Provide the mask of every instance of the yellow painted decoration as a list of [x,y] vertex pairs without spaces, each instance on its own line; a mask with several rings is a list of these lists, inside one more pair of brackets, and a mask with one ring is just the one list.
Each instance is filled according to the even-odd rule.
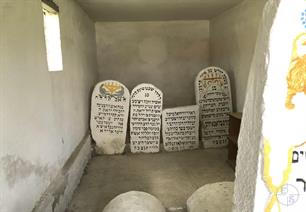
[[103,85],[104,88],[109,92],[111,93],[109,94],[113,94],[121,90],[121,86],[119,85],[114,84],[116,83],[107,83]]
[[287,83],[288,89],[287,94],[286,101],[285,105],[287,109],[292,109],[296,106],[292,103],[292,98],[299,92],[304,92],[306,95],[306,33],[301,33],[294,39],[291,60],[287,77]]
[[264,141],[264,168],[263,179],[267,187],[271,194],[271,197],[265,210],[265,212],[271,212],[273,207],[277,204],[278,210],[280,212],[280,204],[277,198],[277,194],[281,191],[282,187],[288,182],[290,174],[291,174],[292,170],[292,160],[293,150],[296,146],[291,147],[288,151],[288,161],[287,166],[284,171],[283,174],[283,178],[281,184],[277,186],[273,184],[273,182],[272,178],[270,174],[271,159],[270,158],[271,147],[270,143],[266,138]]

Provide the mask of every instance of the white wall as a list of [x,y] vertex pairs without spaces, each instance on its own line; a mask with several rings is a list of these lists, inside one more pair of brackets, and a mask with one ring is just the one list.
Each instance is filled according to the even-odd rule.
[[96,23],[97,54],[99,68],[100,80],[112,79],[120,81],[124,84],[131,90],[137,85],[144,82],[153,84],[163,91],[164,95],[164,103],[165,107],[177,106],[195,104],[194,85],[196,74],[209,65],[209,21],[157,21],[155,22],[100,22]]
[[0,191],[0,212],[31,211],[41,195],[61,168],[85,135],[88,130],[90,98],[91,90],[97,78],[96,69],[95,39],[94,24],[73,0],[59,0],[63,55],[64,71],[56,73],[48,73],[44,43],[43,20],[41,6],[41,1],[35,0],[0,1],[0,26],[1,30],[0,45],[0,131]]
[[[269,0],[265,7],[263,18],[259,32],[254,57],[252,62],[241,130],[239,138],[239,150],[236,169],[235,196],[236,211],[269,211],[296,212],[305,211],[306,196],[303,182],[306,178],[305,142],[306,138],[305,128],[306,124],[306,97],[303,91],[305,80],[304,75],[305,71],[304,67],[305,61],[305,9],[306,1],[278,0]],[[294,108],[289,104],[287,97],[296,92],[292,100]]]
[[247,82],[251,61],[253,56],[259,22],[261,18],[263,7],[267,0],[246,0],[233,8],[212,19],[210,23],[211,51],[211,64],[215,66],[219,66],[225,69],[229,74],[231,80],[233,97],[234,110],[238,111],[242,111],[245,97]]

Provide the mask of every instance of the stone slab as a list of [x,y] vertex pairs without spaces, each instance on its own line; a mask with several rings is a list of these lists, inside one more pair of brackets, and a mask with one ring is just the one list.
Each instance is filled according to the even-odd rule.
[[163,137],[164,149],[167,151],[175,151],[190,150],[195,149],[199,147],[199,105],[195,105],[191,106],[180,107],[165,109],[163,112],[162,121],[163,119]]
[[228,143],[227,134],[228,136],[229,121],[229,117],[228,113],[232,112],[232,102],[230,82],[229,78],[226,72],[220,68],[216,67],[208,67],[199,73],[196,78],[195,85],[196,101],[200,108],[201,137],[202,142],[204,147],[207,148],[225,147]]
[[130,130],[131,152],[134,153],[154,153],[159,152],[160,148],[160,141],[161,119],[163,99],[163,93],[157,88],[153,85],[149,84],[141,84],[136,86],[131,93],[131,100],[130,123]]
[[102,154],[120,154],[124,152],[126,139],[127,123],[129,111],[129,105],[130,95],[128,89],[124,85],[117,81],[109,80],[98,83],[95,87],[92,95],[91,116],[90,125],[93,139],[96,143],[96,149],[97,153]]
[[166,212],[165,208],[164,207],[160,201],[155,197],[149,194],[144,192],[134,191],[129,191],[131,192],[124,193],[119,195],[112,200],[110,202],[104,209],[103,212]]
[[195,192],[191,195],[191,196],[187,201],[187,208],[188,212],[232,212],[233,206],[233,197],[234,183],[232,182],[218,182],[220,183],[208,184],[200,188]]

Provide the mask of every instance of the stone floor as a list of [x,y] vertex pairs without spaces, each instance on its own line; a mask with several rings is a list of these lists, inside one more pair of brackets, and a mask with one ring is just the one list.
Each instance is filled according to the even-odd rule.
[[116,196],[124,192],[133,190],[140,191],[144,191],[154,195],[163,202],[164,206],[171,209],[168,211],[184,211],[174,209],[179,208],[185,208],[186,202],[189,196],[200,187],[206,184],[222,181],[234,181],[234,172],[226,162],[227,154],[227,149],[210,149],[208,150],[200,150],[171,153],[145,154],[130,154],[115,156],[103,156],[95,157],[91,160],[78,188],[77,188],[70,206],[66,212],[101,212],[107,203]]

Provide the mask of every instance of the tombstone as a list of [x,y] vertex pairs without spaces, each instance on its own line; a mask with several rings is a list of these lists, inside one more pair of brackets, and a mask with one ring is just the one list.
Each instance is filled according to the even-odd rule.
[[124,193],[119,195],[109,202],[105,208],[104,207],[103,212],[166,212],[165,208],[159,200],[155,197],[147,193],[138,191],[129,191],[131,192]]
[[200,188],[196,191],[188,198],[187,203],[187,211],[190,212],[216,212],[232,212],[233,204],[233,193],[234,183],[232,182],[217,182],[219,183],[207,184]]
[[162,121],[163,125],[163,137],[164,149],[167,151],[175,151],[190,150],[195,149],[199,147],[199,105],[195,105],[191,106],[179,107],[167,109],[163,111]]
[[200,108],[201,137],[202,142],[205,148],[209,148],[224,147],[228,145],[228,139],[229,117],[228,113],[232,111],[232,102],[230,85],[230,81],[228,76],[226,72],[220,68],[216,67],[208,67],[199,73],[196,78],[195,85],[196,101]]
[[276,211],[289,212],[300,212],[305,211],[306,203],[306,191],[305,187],[306,175],[306,159],[305,154],[306,142],[306,97],[305,93],[306,71],[306,50],[305,46],[306,38],[305,28],[306,0],[269,0],[264,8],[263,19],[259,31],[255,50],[249,76],[247,92],[238,144],[239,148],[236,166],[236,174],[234,198],[236,211],[263,211],[272,212]]
[[159,152],[160,146],[161,115],[162,112],[163,96],[162,92],[154,86],[150,84],[141,84],[136,86],[131,93],[131,100],[130,123],[130,131],[131,153],[154,153]]
[[91,114],[91,118],[90,125],[93,139],[96,143],[96,150],[98,154],[120,154],[124,152],[125,146],[127,126],[128,115],[129,109],[129,99],[130,95],[128,89],[124,85],[119,82],[111,80],[107,80],[99,83],[95,86],[92,96]]

